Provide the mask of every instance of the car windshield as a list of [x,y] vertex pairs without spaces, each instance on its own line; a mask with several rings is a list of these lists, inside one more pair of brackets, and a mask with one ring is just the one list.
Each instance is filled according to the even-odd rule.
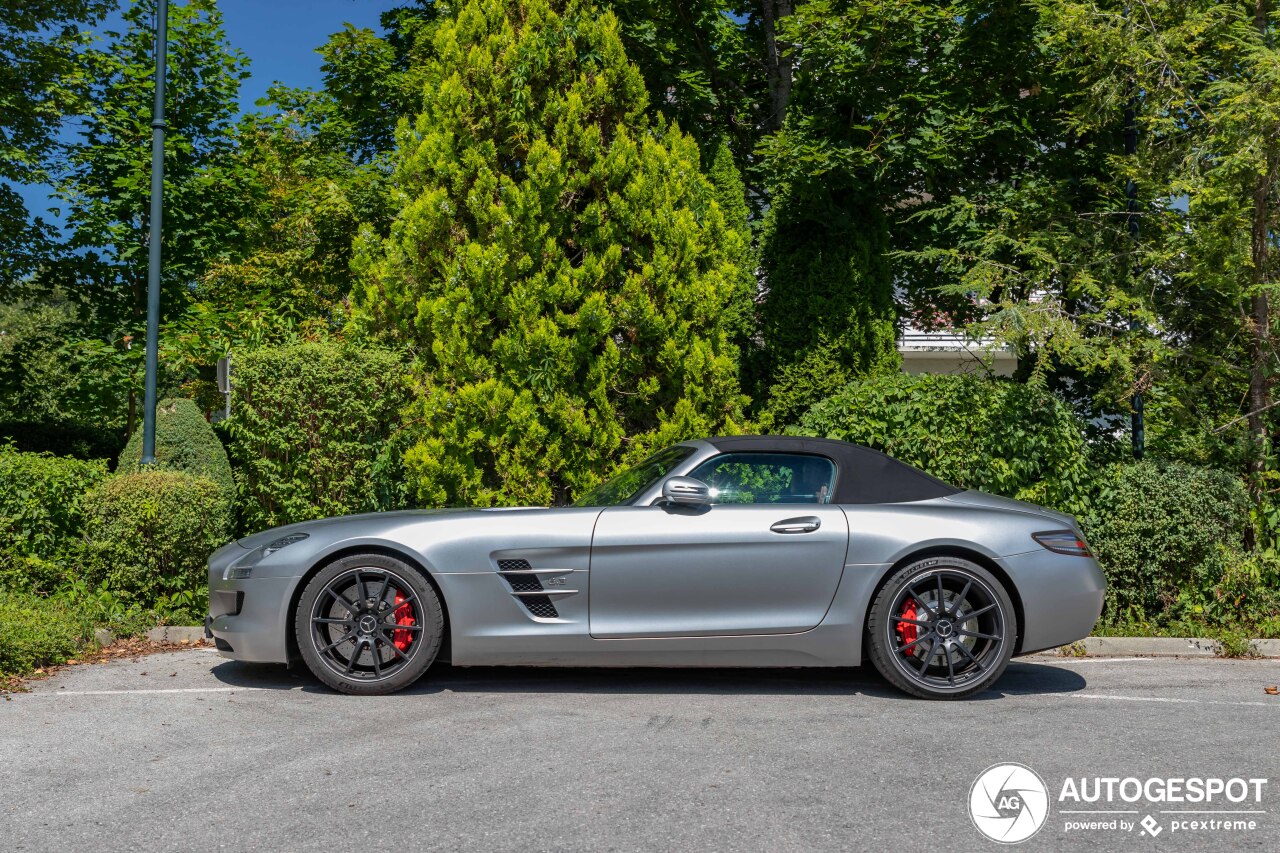
[[600,485],[581,497],[574,505],[580,507],[615,506],[628,504],[664,477],[677,465],[692,454],[696,448],[676,445],[658,452]]

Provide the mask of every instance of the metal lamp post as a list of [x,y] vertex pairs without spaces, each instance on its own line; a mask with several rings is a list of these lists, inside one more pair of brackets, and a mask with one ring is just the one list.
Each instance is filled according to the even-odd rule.
[[163,158],[165,129],[164,112],[167,50],[167,14],[168,0],[158,0],[155,41],[156,51],[155,89],[152,123],[152,158],[147,309],[142,456],[141,463],[146,466],[155,463],[155,437],[157,396],[158,340],[160,289],[162,213],[163,209]]

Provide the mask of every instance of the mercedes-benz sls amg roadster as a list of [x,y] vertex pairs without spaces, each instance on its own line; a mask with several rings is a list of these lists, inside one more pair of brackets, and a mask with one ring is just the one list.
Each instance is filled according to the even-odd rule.
[[682,442],[656,453],[565,507],[402,511],[317,520],[274,529],[227,544],[209,559],[210,611],[205,627],[223,656],[244,661],[288,663],[300,659],[325,685],[352,694],[385,694],[412,685],[439,659],[457,666],[850,667],[868,660],[899,689],[922,698],[960,698],[988,688],[1002,675],[1011,657],[1070,643],[1090,634],[1103,606],[1104,578],[1074,518],[1038,506],[954,487],[878,452],[841,441],[797,437],[739,436]]

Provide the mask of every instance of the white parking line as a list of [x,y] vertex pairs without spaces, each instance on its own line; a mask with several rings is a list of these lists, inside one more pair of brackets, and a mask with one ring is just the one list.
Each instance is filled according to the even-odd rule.
[[152,694],[214,693],[222,693],[243,692],[264,690],[266,688],[238,687],[204,687],[202,688],[142,689],[108,690],[73,690],[39,691],[22,694],[13,694],[21,696],[98,696],[117,695]]
[[1069,663],[1113,663],[1117,662],[1132,663],[1154,663],[1157,659],[1152,657],[1142,658],[1123,657],[1101,658],[1081,658],[1059,657],[1053,659],[1054,662]]
[[1223,701],[1219,700],[1205,700],[1169,697],[1150,697],[1130,696],[1114,694],[1090,694],[1074,693],[1070,695],[1075,698],[1143,702],[1169,703],[1203,705],[1251,706],[1260,707],[1269,707],[1280,710],[1280,702]]

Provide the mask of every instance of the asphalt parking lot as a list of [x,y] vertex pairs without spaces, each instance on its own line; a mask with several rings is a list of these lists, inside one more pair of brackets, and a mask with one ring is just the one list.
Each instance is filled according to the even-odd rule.
[[[995,690],[959,704],[901,698],[870,670],[613,670],[439,669],[407,693],[360,699],[330,693],[307,675],[280,667],[233,663],[200,649],[68,669],[0,703],[0,838],[8,850],[638,850],[974,850],[1000,847],[980,836],[969,816],[969,790],[982,770],[1000,762],[1022,762],[1043,777],[1054,803],[1041,831],[1022,846],[1028,849],[1280,850],[1280,699],[1262,691],[1280,679],[1280,661],[1025,658],[1014,662]],[[1131,813],[1102,817],[1134,822],[1149,814],[1162,825],[1154,838],[1140,828],[1067,829],[1057,793],[1067,777],[1267,777],[1261,802],[1210,806],[1251,812],[1254,829],[1174,830],[1169,804],[1113,804]]]

